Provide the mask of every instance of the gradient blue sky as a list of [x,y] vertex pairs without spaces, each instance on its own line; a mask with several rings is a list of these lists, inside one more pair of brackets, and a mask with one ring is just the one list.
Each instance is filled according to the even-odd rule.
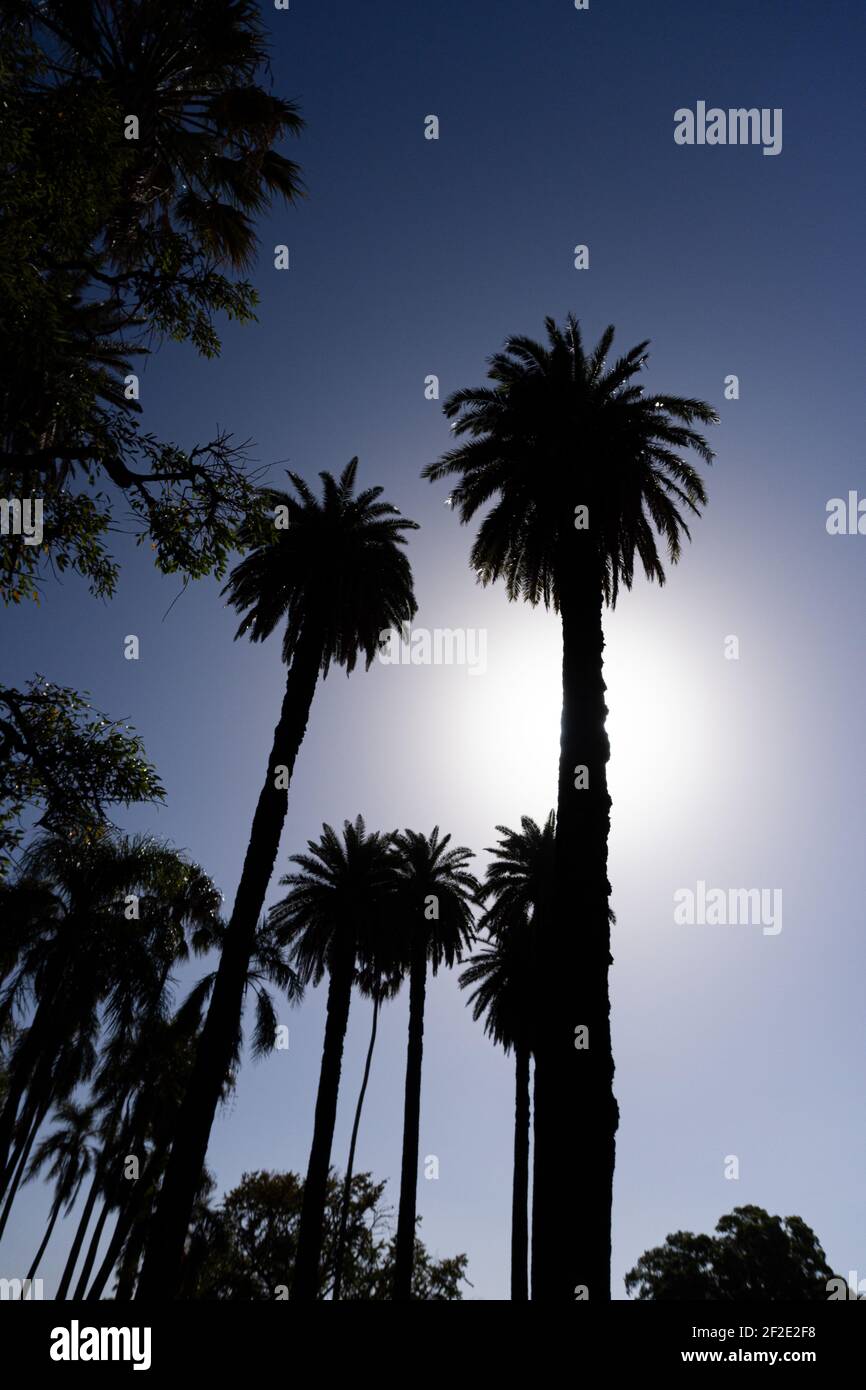
[[[275,89],[299,100],[308,128],[288,151],[301,162],[309,198],[262,220],[258,324],[225,330],[222,359],[207,364],[186,348],[162,347],[141,374],[145,425],[186,445],[210,436],[217,422],[246,438],[277,481],[284,461],[310,478],[360,455],[362,476],[423,526],[410,541],[422,626],[486,628],[489,671],[376,665],[369,674],[334,672],[320,689],[297,767],[278,866],[329,822],[363,813],[371,827],[440,825],[482,854],[497,824],[544,816],[555,800],[559,689],[558,621],[477,587],[467,563],[470,536],[419,473],[450,441],[438,404],[424,400],[424,376],[439,374],[442,392],[483,380],[485,359],[511,331],[541,336],[544,315],[575,311],[591,341],[612,321],[621,347],[652,338],[648,386],[707,399],[719,409],[708,511],[664,592],[640,581],[607,622],[611,740],[614,1036],[621,1112],[614,1211],[615,1298],[638,1255],[674,1229],[710,1230],[723,1212],[748,1201],[807,1220],[836,1268],[866,1276],[862,843],[865,536],[828,537],[826,501],[866,485],[862,461],[862,5],[851,2],[616,3],[536,0],[530,5],[293,2],[289,13],[261,7],[273,35]],[[119,545],[125,567],[115,600],[100,605],[75,578],[48,583],[43,606],[3,614],[2,679],[21,682],[37,670],[135,723],[168,788],[166,809],[120,814],[126,829],[151,829],[190,850],[232,900],[281,696],[279,645],[232,644],[234,624],[213,581],[193,585],[164,617],[180,586]],[[418,1183],[423,1238],[437,1254],[467,1251],[473,1299],[508,1297],[512,1065],[480,1034],[452,975],[431,988],[426,1033],[420,1153],[439,1156],[440,1180]],[[289,1014],[290,1050],[243,1068],[237,1095],[215,1125],[208,1159],[223,1190],[253,1168],[305,1170],[323,1033],[323,990]],[[397,1194],[407,996],[384,1012],[358,1159]],[[784,151],[772,159],[753,147],[683,148],[673,143],[674,110],[706,104],[783,108]],[[784,929],[674,925],[673,893],[701,879],[714,886],[782,888]],[[369,1022],[368,1005],[353,1003],[333,1161],[343,1166]],[[4,1273],[24,1272],[41,1233],[48,1193],[35,1185],[20,1197],[3,1253]],[[46,1294],[53,1292],[72,1222],[45,1257]],[[273,244],[289,244],[291,270],[273,270]],[[590,245],[590,270],[573,269],[574,244]],[[140,636],[141,660],[123,660],[125,634]],[[440,116],[439,142],[422,138],[426,114]],[[722,399],[727,374],[740,376],[740,400]],[[740,660],[723,659],[726,635],[739,636]],[[724,1179],[725,1156],[740,1158],[740,1180]]]

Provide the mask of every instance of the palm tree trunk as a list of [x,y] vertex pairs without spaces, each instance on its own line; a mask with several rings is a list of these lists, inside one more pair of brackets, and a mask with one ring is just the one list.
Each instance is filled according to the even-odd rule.
[[404,1114],[400,1193],[396,1236],[393,1296],[395,1301],[411,1300],[416,1224],[418,1164],[420,1127],[420,1105],[427,962],[424,935],[418,931],[418,942],[414,948],[410,972],[409,1027],[404,1102]]
[[73,1297],[74,1301],[84,1300],[88,1281],[95,1261],[103,1231],[111,1209],[107,1201],[105,1201],[93,1233],[82,1269]]
[[46,1231],[26,1277],[28,1282],[34,1279],[39,1265],[52,1235],[62,1203],[56,1199],[52,1205],[49,1221]]
[[533,1299],[570,1303],[580,1298],[602,1303],[610,1300],[611,1210],[618,1110],[613,1093],[613,1063],[610,1026],[609,967],[611,963],[607,853],[610,812],[606,767],[609,756],[603,666],[602,600],[595,568],[572,557],[559,566],[563,643],[563,699],[555,856],[554,913],[546,928],[561,966],[554,974],[541,1023],[536,1061],[536,1093],[539,1120],[534,1205]]
[[120,1254],[127,1235],[132,1225],[134,1214],[130,1214],[130,1201],[119,1211],[116,1224],[105,1255],[88,1291],[80,1296],[86,1301],[99,1301],[101,1295]]
[[[136,1298],[165,1300],[174,1296],[179,1279],[185,1239],[206,1155],[211,1127],[236,1044],[242,1013],[243,997],[257,923],[273,871],[288,804],[288,794],[282,783],[289,782],[306,729],[321,662],[321,643],[302,637],[288,673],[281,713],[275,731],[265,782],[258,799],[241,877],[189,1086],[180,1109],[173,1145],[152,1224]],[[275,784],[280,767],[286,768],[279,789]]]
[[17,1162],[0,1219],[0,1237],[4,1233],[14,1200],[17,1194],[30,1153],[38,1131],[50,1104],[50,1099],[39,1107],[25,1136],[23,1136],[11,1159],[13,1165]]
[[138,1268],[147,1235],[149,1208],[140,1214],[127,1241],[120,1267],[115,1298],[116,1302],[130,1302],[133,1298]]
[[49,992],[49,996],[40,1001],[21,1047],[15,1055],[10,1066],[6,1097],[0,1115],[0,1200],[4,1196],[13,1178],[15,1159],[10,1157],[20,1105],[35,1070],[46,1051],[47,1040],[51,1032],[51,1018],[53,997]]
[[86,1297],[86,1301],[98,1301],[125,1244],[132,1227],[147,1201],[147,1194],[152,1192],[165,1161],[165,1145],[160,1145],[151,1152],[143,1172],[134,1185],[127,1199],[120,1207],[116,1224],[105,1255]]
[[312,1142],[305,1182],[291,1295],[292,1301],[315,1301],[318,1295],[325,1206],[338,1098],[343,1050],[350,1009],[355,950],[353,941],[344,941],[333,962],[328,993],[326,1022]]
[[98,1164],[66,1263],[58,1290],[55,1296],[55,1301],[62,1301],[66,1299],[68,1291],[93,1210],[99,1194],[101,1178],[101,1173]]
[[528,1216],[530,1103],[529,1098],[529,1076],[530,1052],[523,1043],[516,1045],[515,1080],[515,1115],[511,1245],[511,1301],[528,1301]]
[[538,1059],[541,1043],[540,1021],[537,1012],[535,1018],[535,1063],[533,1072],[532,1123],[532,1193],[531,1216],[530,1271],[530,1296],[533,1301],[541,1298],[542,1232],[541,1214],[543,1209],[543,1202],[540,1195],[542,1179],[539,1161],[539,1153],[547,1153],[540,1135],[539,1107],[541,1098],[540,1071]]
[[351,1189],[355,1152],[363,1104],[368,1083],[377,1030],[380,1000],[377,992],[374,997],[372,1027],[361,1087],[355,1113],[341,1203],[340,1219],[334,1264],[334,1277],[333,1300],[339,1301],[342,1283],[342,1268],[345,1251],[346,1235],[351,1202]]

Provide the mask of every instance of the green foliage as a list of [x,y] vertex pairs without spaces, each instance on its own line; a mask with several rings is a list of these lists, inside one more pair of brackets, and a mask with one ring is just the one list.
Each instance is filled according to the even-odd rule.
[[90,704],[86,696],[37,676],[22,690],[0,685],[0,880],[7,876],[14,853],[25,837],[24,814],[28,810],[37,816],[36,824],[86,848],[103,838],[110,828],[106,810],[110,805],[162,800],[163,789],[153,766],[146,761],[140,737],[121,721],[113,721]]
[[800,1217],[772,1217],[758,1206],[742,1206],[718,1220],[715,1237],[680,1231],[668,1236],[664,1244],[645,1253],[626,1277],[626,1290],[640,1300],[680,1301],[826,1301],[828,1280],[834,1277],[816,1236]]
[[[182,1296],[193,1299],[255,1301],[286,1297],[277,1291],[291,1287],[304,1189],[303,1181],[294,1173],[261,1172],[244,1175],[240,1185],[228,1194],[217,1211],[199,1204],[188,1241]],[[341,1298],[350,1300],[383,1301],[390,1299],[393,1275],[393,1241],[389,1235],[390,1215],[382,1204],[385,1182],[375,1183],[368,1172],[353,1176]],[[417,1237],[412,1298],[427,1301],[460,1301],[467,1263],[465,1255],[436,1261]],[[328,1180],[318,1298],[328,1298],[332,1289],[334,1248],[339,1223],[342,1182],[335,1173]]]
[[[7,602],[36,597],[46,565],[84,575],[97,596],[113,593],[118,569],[106,547],[119,492],[130,502],[132,533],[150,543],[156,565],[163,573],[222,576],[242,523],[263,507],[243,446],[221,431],[207,443],[183,447],[139,431],[140,406],[126,377],[156,337],[189,342],[207,358],[220,352],[215,317],[252,320],[257,295],[237,271],[253,260],[256,241],[252,218],[276,196],[291,201],[301,193],[298,171],[273,145],[302,125],[294,106],[268,93],[258,82],[267,65],[267,48],[257,8],[246,0],[59,1],[13,0],[0,23],[0,162],[4,191],[0,227],[0,496],[43,499],[44,531],[41,545],[5,536],[0,549],[0,597]],[[125,139],[125,120],[134,113],[140,123],[138,139]]]

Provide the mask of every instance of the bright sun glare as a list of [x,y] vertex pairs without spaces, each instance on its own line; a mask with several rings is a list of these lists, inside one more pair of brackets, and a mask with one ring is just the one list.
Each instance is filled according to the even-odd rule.
[[[556,802],[561,706],[561,631],[558,619],[538,612],[526,615],[533,621],[514,623],[489,633],[486,673],[466,676],[457,688],[452,711],[466,798],[486,818],[513,824],[524,814],[543,819]],[[607,724],[611,747],[609,783],[615,806],[617,835],[646,835],[647,819],[687,809],[706,756],[706,707],[692,675],[683,671],[682,652],[674,659],[675,633],[652,632],[616,617],[615,624],[606,619],[605,675],[609,713]]]

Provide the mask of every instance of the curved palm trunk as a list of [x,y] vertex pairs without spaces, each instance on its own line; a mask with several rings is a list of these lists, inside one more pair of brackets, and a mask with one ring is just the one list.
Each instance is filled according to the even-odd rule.
[[269,759],[266,778],[258,800],[242,872],[204,1027],[198,1044],[192,1076],[179,1112],[175,1136],[147,1245],[136,1298],[171,1299],[177,1290],[186,1235],[206,1155],[211,1127],[238,1036],[246,977],[257,925],[275,863],[288,804],[287,789],[275,786],[278,766],[288,770],[283,780],[289,781],[306,728],[321,662],[320,642],[302,639],[288,672],[285,693]]
[[[556,837],[553,918],[544,927],[563,967],[555,972],[541,1022],[536,1060],[537,1141],[533,1225],[533,1299],[563,1302],[585,1297],[596,1303],[610,1300],[611,1208],[618,1110],[614,1096],[608,973],[611,962],[608,908],[607,848],[610,814],[606,769],[609,754],[603,669],[602,599],[591,567],[579,567],[572,558],[560,567],[563,635],[563,700]],[[587,768],[587,786],[575,786],[578,767]],[[586,1039],[574,1030],[586,1027]]]
[[325,1033],[311,1149],[305,1183],[291,1296],[293,1301],[314,1301],[318,1296],[325,1204],[338,1097],[344,1042],[350,1007],[354,965],[354,943],[347,943],[339,959],[334,962],[329,985]]
[[105,1201],[93,1232],[85,1259],[73,1296],[73,1301],[79,1301],[85,1298],[87,1286],[96,1257],[103,1232],[109,1216],[111,1209],[107,1201]]
[[35,1276],[40,1263],[51,1237],[60,1211],[61,1203],[58,1199],[52,1205],[49,1221],[46,1231],[26,1277],[27,1281],[32,1281]]
[[149,1212],[150,1208],[146,1208],[137,1219],[125,1247],[120,1267],[114,1301],[121,1302],[130,1302],[133,1298],[139,1264],[147,1235]]
[[118,1213],[118,1218],[105,1255],[98,1269],[90,1288],[86,1293],[82,1291],[80,1295],[85,1301],[99,1301],[105,1286],[118,1259],[134,1218],[134,1213],[130,1213],[131,1203],[128,1202]]
[[355,1113],[341,1203],[340,1218],[334,1263],[334,1276],[333,1301],[339,1301],[342,1285],[342,1269],[345,1252],[346,1237],[351,1201],[351,1190],[356,1146],[363,1104],[368,1083],[377,1030],[380,1000],[377,993],[374,999],[372,1026],[361,1087]]
[[419,932],[419,944],[414,948],[410,971],[409,1027],[404,1102],[404,1118],[400,1192],[395,1250],[393,1297],[395,1301],[411,1300],[416,1221],[422,1061],[427,962],[424,936]]
[[41,1060],[50,1049],[50,1041],[52,1034],[52,1006],[54,1002],[53,994],[49,991],[48,997],[40,1001],[23,1044],[11,1066],[6,1097],[0,1115],[0,1199],[5,1195],[14,1177],[15,1157],[10,1158],[20,1106]]
[[11,1209],[19,1188],[30,1153],[38,1131],[50,1105],[50,1099],[41,1105],[34,1117],[29,1129],[23,1137],[11,1160],[13,1164],[17,1162],[0,1219],[0,1237],[4,1233]]
[[147,1194],[152,1191],[165,1160],[165,1146],[161,1146],[152,1152],[139,1179],[133,1184],[131,1192],[118,1211],[118,1218],[105,1255],[86,1295],[86,1301],[98,1301],[119,1258],[135,1222],[148,1200]]
[[528,1233],[529,1143],[530,1108],[529,1093],[529,1070],[530,1056],[528,1048],[522,1044],[516,1046],[515,1079],[515,1115],[511,1245],[511,1301],[528,1301]]
[[101,1174],[98,1165],[90,1189],[67,1260],[59,1286],[54,1301],[62,1301],[66,1299],[75,1268],[92,1214],[100,1191]]

